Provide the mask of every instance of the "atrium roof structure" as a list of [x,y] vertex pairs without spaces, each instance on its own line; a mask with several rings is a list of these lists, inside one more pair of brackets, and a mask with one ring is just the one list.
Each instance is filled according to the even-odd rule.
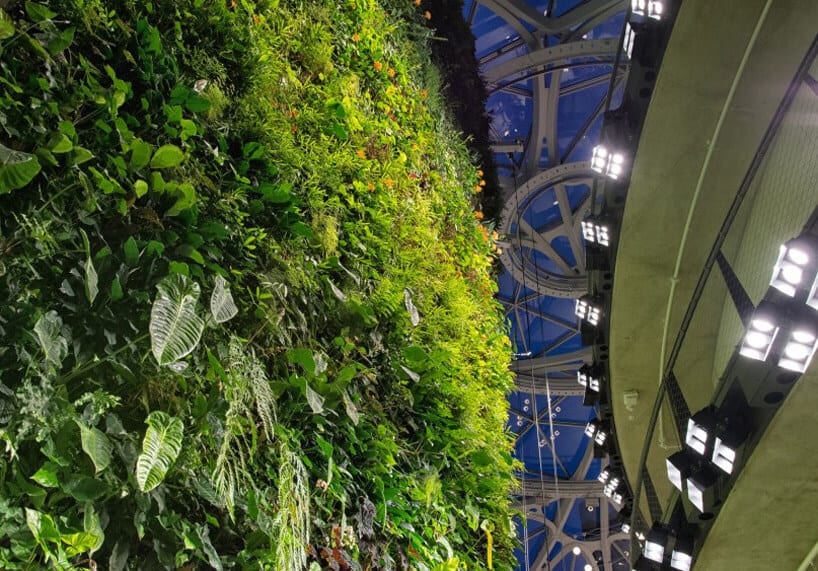
[[584,388],[577,383],[577,369],[593,360],[590,348],[583,346],[574,304],[587,288],[586,255],[581,223],[591,208],[596,172],[591,169],[591,154],[600,137],[604,112],[618,105],[629,67],[628,54],[619,52],[628,4],[627,0],[465,0],[464,13],[476,38],[476,52],[490,95],[486,106],[492,121],[492,141],[504,196],[504,207],[498,229],[503,238],[499,299],[506,308],[516,352],[516,391],[511,394],[509,426],[516,436],[516,457],[524,464],[517,507],[526,517],[518,522],[520,570],[576,571],[629,569],[629,535],[622,530],[623,519],[597,479],[608,458],[595,452],[594,441],[586,435],[586,425],[598,415],[595,406],[584,406]]

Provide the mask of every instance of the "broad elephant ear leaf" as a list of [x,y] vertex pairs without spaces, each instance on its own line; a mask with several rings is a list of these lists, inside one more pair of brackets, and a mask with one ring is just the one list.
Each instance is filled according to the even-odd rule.
[[211,296],[210,303],[210,308],[213,318],[216,323],[223,323],[230,320],[239,312],[230,291],[229,285],[225,279],[221,276],[217,276],[215,288]]
[[180,274],[172,274],[157,285],[158,293],[152,308],[149,328],[153,354],[160,366],[176,362],[193,351],[200,341],[204,325],[203,319],[196,314],[196,305],[200,295],[200,289],[197,283]]
[[4,194],[24,187],[40,172],[41,166],[36,156],[11,149],[0,144],[0,194]]
[[136,469],[136,478],[140,491],[147,492],[158,486],[164,479],[173,463],[181,452],[184,428],[182,421],[161,411],[154,411],[145,419],[148,426],[143,442],[142,451],[137,460]]

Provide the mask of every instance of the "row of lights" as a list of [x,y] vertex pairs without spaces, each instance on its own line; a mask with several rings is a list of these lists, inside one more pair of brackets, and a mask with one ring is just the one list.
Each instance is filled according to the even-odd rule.
[[[818,315],[812,314],[782,323],[782,312],[777,304],[764,300],[758,307],[751,318],[739,351],[743,356],[765,362],[772,354],[778,357],[777,366],[799,373],[805,372],[818,349]],[[815,237],[803,236],[782,244],[769,285],[797,303],[803,303],[814,310],[818,310],[818,246]]]
[[654,571],[667,568],[667,564],[672,570],[683,571],[691,571],[693,559],[693,539],[689,535],[673,533],[660,524],[654,524],[646,539],[642,554],[633,567],[633,571]]
[[742,458],[748,432],[738,419],[720,418],[713,408],[708,407],[696,413],[689,419],[685,440],[686,448],[672,455],[666,459],[668,479],[680,492],[685,493],[692,504],[702,513],[709,511],[715,499],[714,494],[716,485],[721,477],[720,472],[729,476],[735,472],[735,468]]
[[[737,465],[743,461],[749,431],[740,418],[721,414],[713,407],[707,407],[693,415],[688,421],[684,449],[666,458],[667,475],[671,483],[684,494],[695,508],[703,513],[711,510],[716,500],[716,489],[725,478],[735,475]],[[812,314],[784,320],[785,308],[767,299],[760,303],[750,319],[739,350],[741,356],[765,362],[774,356],[778,367],[799,373],[805,372],[818,349],[818,315]],[[797,304],[802,303],[818,311],[818,237],[804,235],[781,246],[771,277],[770,286]],[[665,558],[667,533],[660,529],[646,542],[643,554],[633,571],[660,569]],[[670,568],[689,571],[692,565],[692,551],[682,551],[677,557],[675,548],[670,560]]]

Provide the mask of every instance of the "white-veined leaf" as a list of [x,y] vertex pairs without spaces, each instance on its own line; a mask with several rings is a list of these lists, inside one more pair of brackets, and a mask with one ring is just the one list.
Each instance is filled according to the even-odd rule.
[[180,453],[182,444],[184,428],[182,421],[161,411],[154,411],[145,419],[148,426],[143,442],[142,451],[137,460],[136,471],[136,479],[141,491],[147,492],[153,489],[162,482],[171,466]]
[[314,414],[321,414],[323,411],[324,398],[310,387],[309,384],[305,384],[307,400]]
[[352,421],[355,426],[357,426],[359,422],[359,416],[358,409],[346,390],[343,390],[342,396],[347,414]]
[[411,322],[413,326],[417,326],[420,322],[420,318],[419,313],[417,308],[414,304],[412,298],[412,293],[407,287],[404,291],[404,300],[407,311],[409,313]]
[[230,291],[229,285],[225,279],[221,276],[216,276],[216,284],[210,299],[210,308],[213,318],[216,323],[223,323],[231,319],[239,312]]
[[175,362],[192,352],[199,343],[205,323],[196,313],[196,306],[200,293],[199,284],[180,274],[171,274],[157,285],[158,293],[152,308],[149,328],[153,355],[161,366]]
[[52,364],[56,367],[59,367],[68,352],[68,342],[61,334],[63,323],[57,312],[52,310],[48,312],[39,318],[34,327],[34,331],[37,336],[38,341],[44,353],[46,361]]

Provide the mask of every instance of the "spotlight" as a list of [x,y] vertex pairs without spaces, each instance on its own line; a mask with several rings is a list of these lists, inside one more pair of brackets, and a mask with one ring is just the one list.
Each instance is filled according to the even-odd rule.
[[575,555],[579,555],[581,552],[581,548],[578,546],[574,546],[572,550],[572,553]]
[[634,47],[636,34],[634,29],[631,27],[630,23],[626,23],[626,29],[623,43],[623,47],[630,61],[632,59],[633,47]]
[[611,474],[609,469],[605,467],[600,473],[597,479],[600,483],[605,484],[609,481]]
[[662,1],[658,0],[632,0],[632,10],[633,14],[644,17],[660,20],[664,12],[664,6]]
[[680,571],[690,571],[692,567],[693,557],[693,542],[691,538],[687,536],[677,536],[675,541],[674,548],[671,555],[670,568]]
[[581,319],[586,321],[590,324],[594,326],[598,325],[601,314],[601,308],[597,305],[595,299],[591,296],[587,295],[577,299],[575,306],[575,315]]
[[790,370],[800,373],[804,373],[808,367],[818,347],[818,337],[814,328],[807,326],[802,326],[798,325],[793,327],[785,346],[784,345],[783,353],[778,362],[778,366]]
[[780,329],[777,324],[778,320],[776,312],[772,310],[771,306],[762,302],[755,311],[751,319],[741,345],[739,352],[743,356],[761,361],[765,361],[769,355],[773,344]]
[[592,154],[591,169],[595,171],[615,180],[624,172],[625,157],[621,153],[609,151],[604,145],[598,145],[594,147]]
[[716,437],[712,458],[712,463],[723,471],[728,474],[732,474],[737,463],[740,462],[744,451],[744,446],[748,435],[746,430],[740,426],[731,426]]
[[595,367],[584,365],[578,370],[577,375],[578,383],[582,386],[587,388],[597,393],[600,393],[601,379]]
[[798,290],[807,280],[812,278],[816,268],[816,248],[807,237],[800,237],[789,241],[780,247],[779,255],[774,267],[770,285],[790,297],[794,297]]
[[603,488],[603,494],[619,507],[624,503],[625,495],[625,491],[623,488],[623,482],[619,476],[612,476],[608,481]]
[[606,428],[597,420],[592,420],[587,424],[584,432],[586,436],[594,440],[595,443],[599,446],[603,446],[607,441],[609,435]]
[[715,501],[715,487],[718,481],[718,473],[709,465],[704,465],[687,479],[687,490],[688,498],[695,507],[702,513],[709,512]]
[[584,239],[589,243],[595,243],[606,247],[610,245],[610,230],[608,225],[604,222],[600,220],[589,219],[581,220],[581,225]]
[[684,484],[693,472],[700,460],[694,456],[688,449],[684,449],[667,458],[666,463],[668,478],[673,485],[684,494]]
[[629,523],[625,522],[621,524],[621,532],[626,534],[630,534],[631,527]]
[[643,551],[643,556],[649,560],[660,564],[663,562],[666,548],[669,538],[668,532],[659,526],[654,525],[647,537]]
[[710,408],[706,408],[693,415],[688,421],[686,436],[685,441],[688,447],[697,452],[703,456],[707,456],[707,451],[712,441],[711,435],[716,428],[717,422],[714,412]]

